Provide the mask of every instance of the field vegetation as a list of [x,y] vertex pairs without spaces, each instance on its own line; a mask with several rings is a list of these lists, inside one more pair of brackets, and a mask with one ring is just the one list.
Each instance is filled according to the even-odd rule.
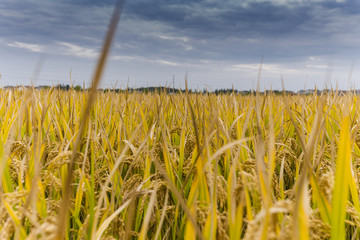
[[[175,94],[159,93],[98,92],[95,97],[90,91],[61,90],[53,88],[43,90],[29,89],[0,90],[0,239],[57,239],[60,231],[66,239],[359,239],[360,220],[359,188],[360,184],[359,113],[358,97],[354,93],[339,94],[334,91],[321,95],[274,95],[270,94],[242,96],[236,94],[224,95],[179,93]],[[86,118],[85,110],[91,96],[94,104]]]

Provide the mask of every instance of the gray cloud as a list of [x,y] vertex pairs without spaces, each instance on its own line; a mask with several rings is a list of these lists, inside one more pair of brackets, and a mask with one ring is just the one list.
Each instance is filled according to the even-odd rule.
[[359,51],[357,40],[360,36],[360,32],[352,27],[360,20],[360,16],[351,10],[359,4],[352,2],[340,3],[325,1],[291,1],[251,1],[239,3],[235,1],[161,1],[154,2],[142,0],[127,2],[121,27],[119,42],[128,42],[131,38],[131,43],[139,48],[135,49],[123,49],[122,53],[128,54],[145,55],[149,57],[165,57],[170,55],[177,57],[177,61],[194,62],[204,60],[218,60],[227,61],[231,64],[248,62],[257,64],[262,56],[270,63],[299,62],[307,60],[309,56],[320,56],[327,59],[346,58],[351,62]]
[[112,5],[99,6],[87,5],[84,6],[70,2],[47,1],[43,0],[35,1],[21,1],[17,0],[11,1],[5,0],[0,2],[0,30],[7,33],[7,38],[16,38],[25,41],[35,39],[42,43],[54,40],[80,41],[85,41],[92,37],[97,37],[100,31],[102,34],[106,29],[112,10]]
[[[109,70],[114,75],[134,75],[129,71],[140,71],[137,76],[154,79],[149,76],[163,70],[163,75],[170,76],[192,71],[195,77],[212,79],[214,85],[218,84],[214,79],[222,74],[229,79],[228,83],[243,78],[247,80],[256,77],[256,67],[263,56],[265,62],[264,73],[271,79],[277,79],[282,72],[292,78],[305,72],[309,75],[318,77],[325,72],[330,61],[334,63],[342,74],[360,52],[359,44],[360,30],[356,27],[360,21],[360,3],[354,0],[343,1],[299,0],[288,1],[282,0],[246,0],[242,1],[226,0],[166,1],[132,0],[126,2],[113,50]],[[95,60],[98,54],[115,1],[96,1],[84,0],[80,1],[12,0],[2,0],[0,4],[0,30],[3,34],[0,47],[8,53],[16,54],[20,57],[28,53],[46,52],[52,56],[63,56],[66,63],[73,62],[76,67],[79,62],[84,65]]]

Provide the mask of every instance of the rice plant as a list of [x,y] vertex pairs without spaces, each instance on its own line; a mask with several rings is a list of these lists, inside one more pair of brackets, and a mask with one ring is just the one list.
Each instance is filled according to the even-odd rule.
[[245,96],[234,94],[227,95],[179,93],[171,95],[164,93],[97,92],[83,128],[83,109],[91,95],[91,91],[65,91],[57,89],[38,90],[30,89],[0,90],[0,154],[1,158],[0,173],[1,184],[0,205],[0,239],[45,239],[58,238],[59,217],[64,210],[63,204],[71,163],[73,169],[67,215],[61,230],[65,239],[357,239],[359,235],[360,217],[359,188],[360,166],[358,97],[352,93],[342,94],[334,92],[318,96],[260,94]]

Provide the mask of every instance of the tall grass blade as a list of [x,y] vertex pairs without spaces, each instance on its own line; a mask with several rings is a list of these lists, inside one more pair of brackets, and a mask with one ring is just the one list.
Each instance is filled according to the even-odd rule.
[[332,204],[332,214],[331,239],[345,239],[345,226],[346,208],[348,200],[349,185],[349,177],[351,161],[351,150],[350,127],[350,121],[349,116],[345,116],[342,121],[340,136],[338,152],[338,156],[336,160],[335,187],[334,185]]
[[81,142],[83,132],[89,117],[91,109],[94,103],[97,91],[101,78],[107,58],[118,23],[121,15],[121,11],[123,6],[123,0],[118,0],[111,18],[109,27],[107,32],[102,51],[100,55],[94,75],[90,91],[88,97],[88,101],[81,118],[81,123],[74,146],[70,161],[69,168],[65,185],[61,207],[62,211],[60,213],[58,221],[57,239],[63,239],[65,231],[66,221],[68,214],[68,210],[71,197],[71,185],[73,180],[74,162],[76,157],[77,151]]

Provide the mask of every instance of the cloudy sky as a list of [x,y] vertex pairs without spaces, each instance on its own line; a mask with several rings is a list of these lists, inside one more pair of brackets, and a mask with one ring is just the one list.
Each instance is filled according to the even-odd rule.
[[[359,59],[360,47],[360,3],[356,0],[241,0],[130,0],[125,2],[120,22],[101,87],[125,87],[129,81],[129,87],[154,86],[173,84],[173,78],[176,87],[184,87],[184,78],[187,73],[189,85],[193,88],[235,88],[241,90],[252,89],[256,87],[259,65],[263,61],[260,84],[262,89],[281,89],[281,77],[287,89],[294,90],[317,87],[322,89],[330,86],[346,89],[353,87],[360,88],[360,63]],[[60,83],[70,83],[70,73],[75,84],[89,84],[115,2],[111,0],[64,0],[60,1],[40,0],[0,0],[0,69],[2,85],[30,84],[32,80],[35,85],[50,85]],[[41,66],[40,75],[34,78],[37,66]]]

